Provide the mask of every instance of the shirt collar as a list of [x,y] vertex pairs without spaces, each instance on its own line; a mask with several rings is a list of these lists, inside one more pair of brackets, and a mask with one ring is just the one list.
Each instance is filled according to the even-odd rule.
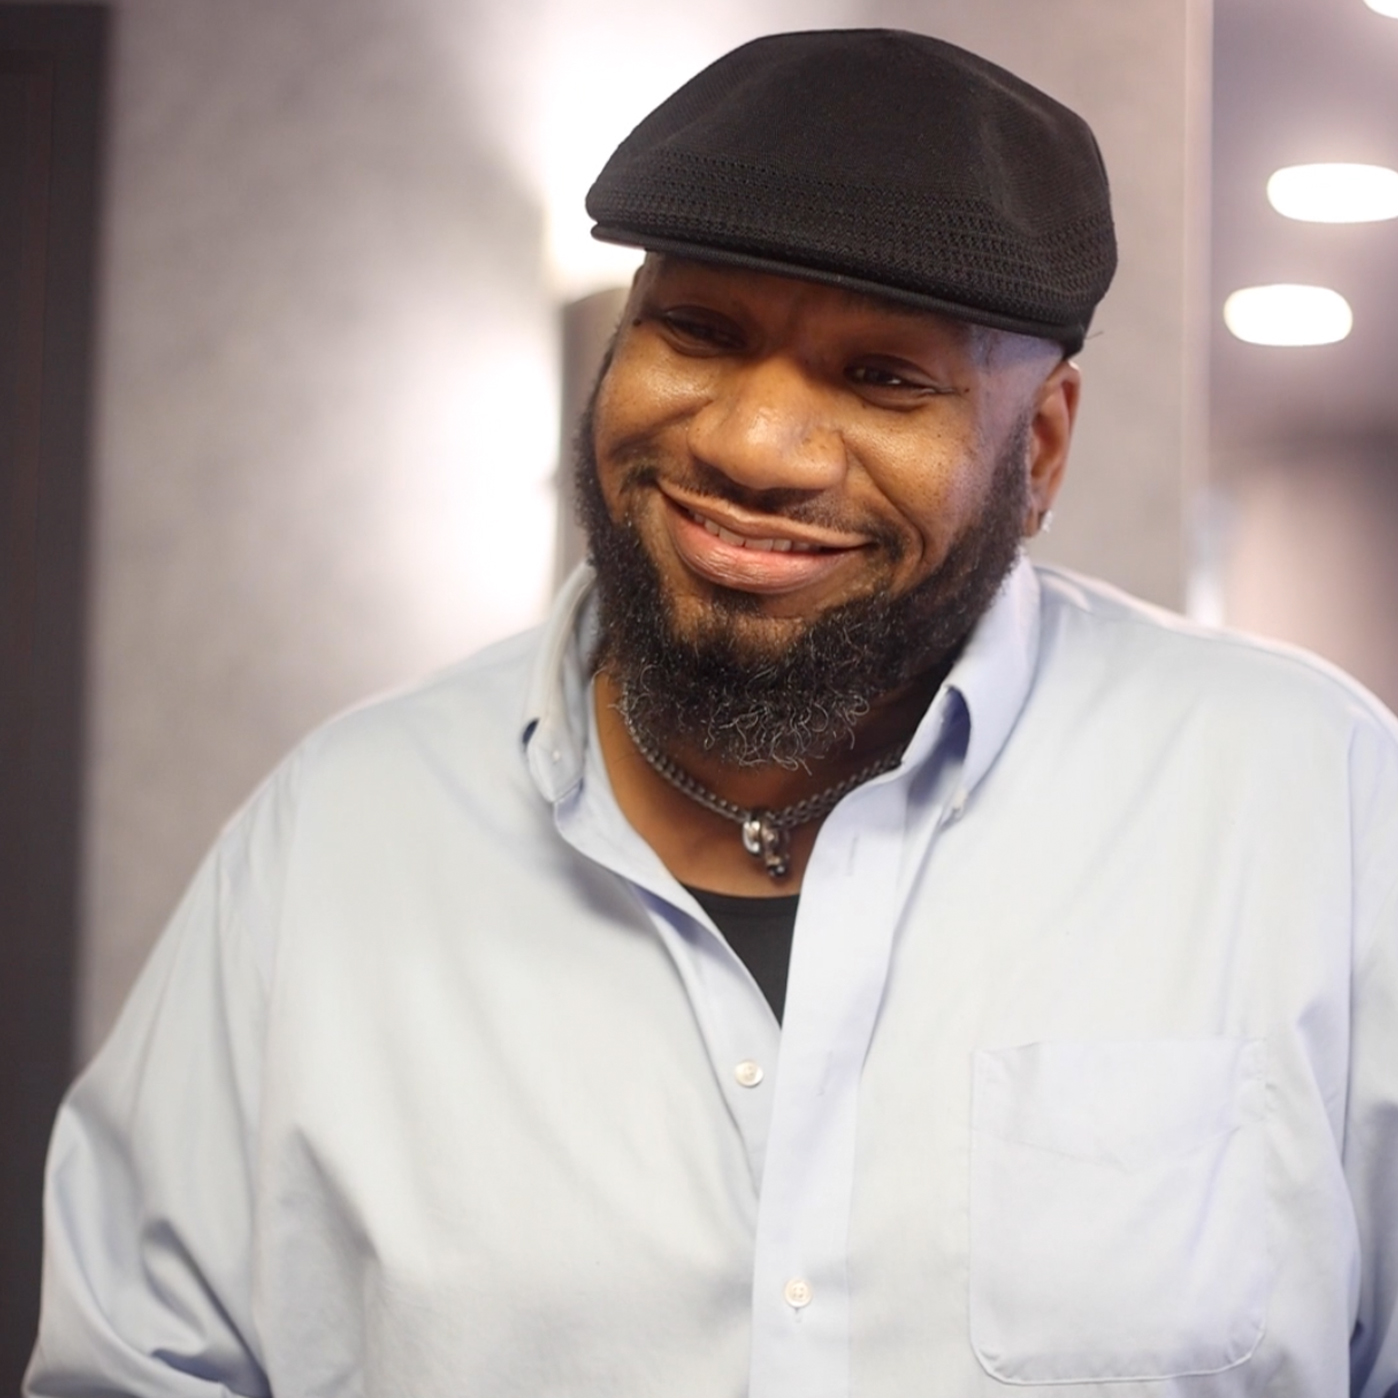
[[[1040,587],[1032,564],[1022,555],[972,634],[948,678],[946,688],[959,696],[969,717],[969,740],[954,804],[959,809],[989,769],[1010,734],[1028,696],[1039,647]],[[558,593],[544,627],[526,701],[521,736],[531,776],[546,799],[556,803],[582,780],[588,729],[588,658],[596,633],[592,570],[585,563],[571,574]],[[941,733],[944,706],[934,704],[910,744],[902,767],[916,766],[931,753]]]
[[587,709],[589,670],[588,661],[596,629],[592,591],[593,571],[583,563],[566,578],[553,602],[541,638],[526,699],[521,736],[529,771],[538,789],[553,804],[581,782],[588,729]]
[[960,694],[970,718],[970,736],[954,804],[958,811],[994,762],[1008,738],[1027,700],[1037,662],[1040,637],[1040,585],[1034,567],[1023,553],[992,604],[977,625],[947,680],[948,688]]

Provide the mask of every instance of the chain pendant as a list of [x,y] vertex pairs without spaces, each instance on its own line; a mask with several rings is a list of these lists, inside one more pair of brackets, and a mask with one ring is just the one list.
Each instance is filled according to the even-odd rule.
[[789,838],[786,829],[773,823],[768,812],[758,810],[751,813],[742,823],[742,842],[746,851],[753,856],[762,860],[766,872],[774,879],[784,878],[790,867]]
[[891,748],[859,771],[824,790],[774,812],[745,809],[703,786],[661,751],[637,728],[632,717],[625,689],[617,706],[630,739],[638,752],[660,776],[688,798],[714,814],[739,824],[744,850],[761,861],[768,875],[776,881],[785,877],[790,869],[789,830],[822,818],[831,811],[843,796],[863,783],[899,765],[905,746]]

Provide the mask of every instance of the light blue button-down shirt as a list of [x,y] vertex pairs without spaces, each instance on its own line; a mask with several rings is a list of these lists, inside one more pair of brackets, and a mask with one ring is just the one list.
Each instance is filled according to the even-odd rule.
[[929,710],[899,768],[850,793],[822,826],[801,893],[784,1028],[706,916],[619,813],[600,756],[584,659],[591,622],[587,577],[573,580],[544,632],[497,647],[424,688],[350,713],[307,741],[235,820],[201,871],[104,1051],[72,1092],[55,1132],[49,1175],[44,1316],[29,1393],[541,1395],[866,1398],[1004,1393],[1389,1395],[1398,1391],[1398,743],[1392,718],[1343,678],[1305,658],[1197,631],[1092,584],[1020,564]]

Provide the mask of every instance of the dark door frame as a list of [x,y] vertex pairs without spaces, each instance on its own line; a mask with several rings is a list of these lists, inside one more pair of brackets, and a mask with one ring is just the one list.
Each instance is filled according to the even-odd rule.
[[0,1392],[17,1393],[37,1324],[42,1162],[55,1108],[72,1072],[82,784],[88,482],[103,88],[109,16],[105,5],[0,4]]

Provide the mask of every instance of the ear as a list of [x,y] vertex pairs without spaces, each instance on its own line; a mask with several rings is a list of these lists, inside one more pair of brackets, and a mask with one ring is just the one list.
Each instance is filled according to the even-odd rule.
[[1028,507],[1023,525],[1023,535],[1031,537],[1039,532],[1044,517],[1052,507],[1064,478],[1080,393],[1081,375],[1075,363],[1065,357],[1057,363],[1039,386],[1031,418],[1028,469]]

